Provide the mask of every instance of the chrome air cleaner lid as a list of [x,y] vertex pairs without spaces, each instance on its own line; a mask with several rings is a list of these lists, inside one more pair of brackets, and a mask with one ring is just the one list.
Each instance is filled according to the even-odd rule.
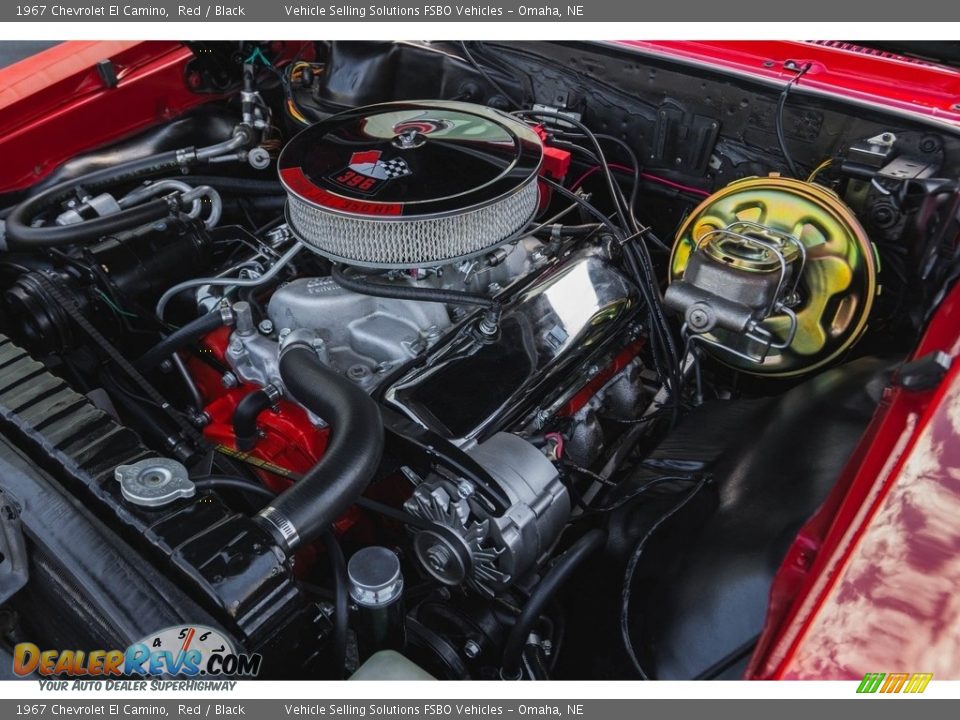
[[435,265],[479,254],[513,237],[533,218],[538,202],[537,177],[543,154],[540,139],[532,129],[515,118],[482,106],[458,102],[420,101],[374,105],[341,113],[303,130],[286,145],[278,162],[281,181],[288,192],[288,223],[302,241],[317,252],[332,259],[354,265],[389,268]]

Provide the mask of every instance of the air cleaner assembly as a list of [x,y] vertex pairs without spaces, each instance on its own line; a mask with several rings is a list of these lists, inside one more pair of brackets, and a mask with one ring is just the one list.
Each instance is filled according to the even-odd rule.
[[532,220],[538,204],[538,172],[544,155],[541,141],[531,128],[515,118],[483,106],[457,102],[430,101],[385,103],[344,112],[307,128],[289,142],[279,157],[279,176],[288,193],[287,219],[295,234],[310,248],[333,261],[373,268],[405,268],[438,265],[480,254],[516,236]]

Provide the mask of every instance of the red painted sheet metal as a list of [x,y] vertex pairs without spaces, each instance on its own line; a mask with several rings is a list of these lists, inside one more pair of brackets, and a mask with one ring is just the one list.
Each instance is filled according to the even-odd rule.
[[[860,679],[865,672],[898,670],[935,673],[935,677],[960,679],[960,596],[955,592],[960,583],[960,413],[960,361],[954,360],[950,373],[936,389],[924,392],[888,389],[881,407],[829,499],[798,535],[775,579],[766,626],[746,676],[765,679]],[[939,308],[913,357],[941,349],[956,358],[960,353],[960,289],[958,285]]]
[[[176,117],[192,107],[210,101],[214,96],[190,92],[185,80],[185,65],[192,56],[190,50],[179,42],[163,41],[115,42],[73,41],[60,44],[25,60],[0,70],[0,155],[4,160],[0,192],[22,189],[36,183],[69,158]],[[117,87],[108,89],[96,68],[97,63],[105,58],[112,61],[119,80]]]
[[891,55],[865,52],[853,45],[841,43],[822,44],[810,42],[780,41],[624,41],[619,44],[654,54],[784,83],[796,74],[784,65],[789,60],[801,66],[809,62],[812,66],[801,81],[801,85],[845,97],[934,118],[960,126],[960,70]]

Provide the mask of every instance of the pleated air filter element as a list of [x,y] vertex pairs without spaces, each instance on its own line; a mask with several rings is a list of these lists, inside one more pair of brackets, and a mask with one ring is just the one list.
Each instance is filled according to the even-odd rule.
[[297,236],[313,250],[339,263],[376,268],[406,268],[438,265],[480,254],[516,236],[534,216],[538,203],[538,173],[544,152],[538,135],[513,117],[485,107],[459,102],[431,101],[380,104],[341,113],[303,130],[286,145],[279,159],[280,179],[288,192],[287,221]]

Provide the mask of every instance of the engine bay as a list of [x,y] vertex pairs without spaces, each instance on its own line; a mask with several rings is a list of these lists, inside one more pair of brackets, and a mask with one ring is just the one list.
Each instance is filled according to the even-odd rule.
[[54,536],[83,521],[99,534],[74,536],[76,562],[27,532],[28,570],[0,593],[4,647],[27,635],[71,647],[128,642],[179,619],[205,623],[264,658],[263,678],[593,679],[738,677],[762,628],[770,583],[792,538],[834,485],[890,382],[907,382],[899,370],[960,269],[956,250],[960,137],[946,126],[830,97],[799,93],[807,66],[780,87],[597,44],[576,43],[193,43],[183,82],[211,99],[168,123],[74,157],[36,185],[0,195],[0,429],[12,503],[37,491],[21,461],[29,461],[71,500],[47,522]]

